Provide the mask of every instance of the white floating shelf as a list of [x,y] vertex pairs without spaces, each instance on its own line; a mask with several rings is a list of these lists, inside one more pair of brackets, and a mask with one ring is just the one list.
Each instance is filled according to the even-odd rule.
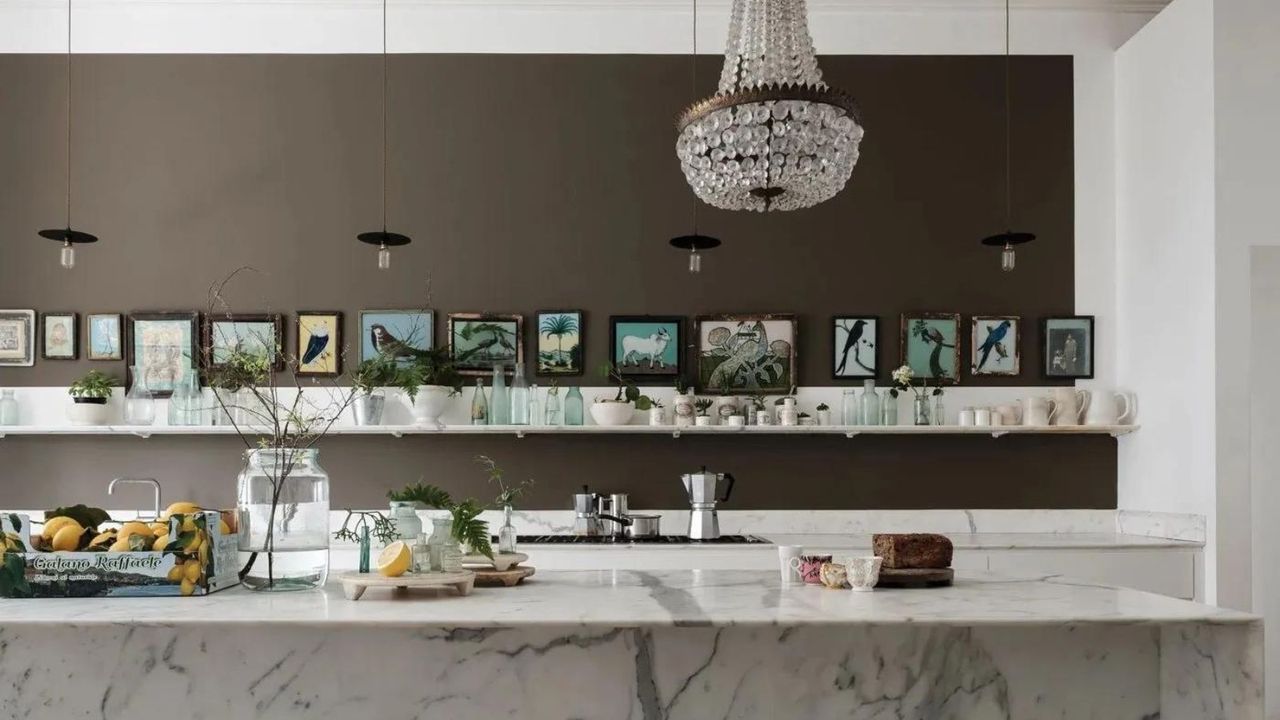
[[[341,426],[330,429],[329,435],[368,435],[401,437],[407,435],[513,435],[520,438],[529,435],[617,434],[626,435],[669,435],[676,437],[687,435],[803,435],[812,436],[837,435],[851,438],[861,435],[989,435],[996,438],[1005,435],[1108,435],[1116,437],[1135,432],[1140,426],[1130,425],[1032,427],[1028,426],[961,427],[952,425],[936,426],[735,426],[685,427],[636,425],[616,426],[485,426],[455,425],[442,428],[413,425],[384,425],[380,426]],[[0,438],[8,436],[130,436],[145,438],[153,436],[211,436],[236,434],[236,429],[228,426],[116,426],[0,426]],[[269,432],[259,428],[243,428],[248,434]]]

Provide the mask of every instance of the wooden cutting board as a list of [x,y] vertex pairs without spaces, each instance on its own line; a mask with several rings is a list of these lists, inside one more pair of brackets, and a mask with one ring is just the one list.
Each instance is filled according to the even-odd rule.
[[899,569],[881,568],[877,587],[896,588],[922,588],[948,586],[952,584],[954,576],[953,568],[929,569]]
[[346,572],[339,576],[345,597],[350,600],[358,600],[368,587],[384,587],[402,590],[421,588],[453,588],[462,596],[470,595],[475,583],[477,573],[467,570],[448,573],[410,573],[397,577],[387,577],[377,573]]

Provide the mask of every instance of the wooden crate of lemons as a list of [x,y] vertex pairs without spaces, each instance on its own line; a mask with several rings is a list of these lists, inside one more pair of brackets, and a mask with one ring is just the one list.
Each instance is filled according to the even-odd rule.
[[35,529],[25,514],[0,513],[0,529],[4,534],[0,555],[0,597],[24,598],[61,597],[180,596],[203,595],[238,584],[237,565],[238,559],[237,538],[233,531],[234,515],[205,510],[191,503],[173,503],[155,522],[119,522],[110,520],[105,511],[80,505],[51,511]]

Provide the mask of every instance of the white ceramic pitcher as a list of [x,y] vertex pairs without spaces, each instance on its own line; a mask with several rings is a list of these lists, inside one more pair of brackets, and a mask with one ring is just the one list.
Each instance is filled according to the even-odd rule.
[[1030,426],[1048,426],[1056,409],[1056,404],[1052,399],[1041,396],[1031,396],[1022,399],[1022,409],[1021,416],[1023,424]]
[[1134,396],[1127,392],[1111,390],[1103,390],[1090,402],[1085,417],[1085,425],[1118,425],[1133,421],[1133,416],[1136,411],[1136,402]]
[[1081,424],[1090,404],[1091,395],[1088,390],[1069,387],[1060,387],[1053,390],[1050,394],[1055,406],[1050,415],[1051,424],[1059,426],[1077,426]]

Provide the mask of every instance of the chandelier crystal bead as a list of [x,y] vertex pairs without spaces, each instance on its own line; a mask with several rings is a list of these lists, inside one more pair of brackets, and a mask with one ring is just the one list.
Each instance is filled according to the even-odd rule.
[[714,207],[731,210],[784,211],[809,207],[829,199],[844,188],[858,159],[863,130],[855,100],[843,92],[829,88],[823,80],[809,34],[804,0],[734,0],[724,62],[717,93],[692,105],[679,116],[676,150],[686,179],[697,196]]

